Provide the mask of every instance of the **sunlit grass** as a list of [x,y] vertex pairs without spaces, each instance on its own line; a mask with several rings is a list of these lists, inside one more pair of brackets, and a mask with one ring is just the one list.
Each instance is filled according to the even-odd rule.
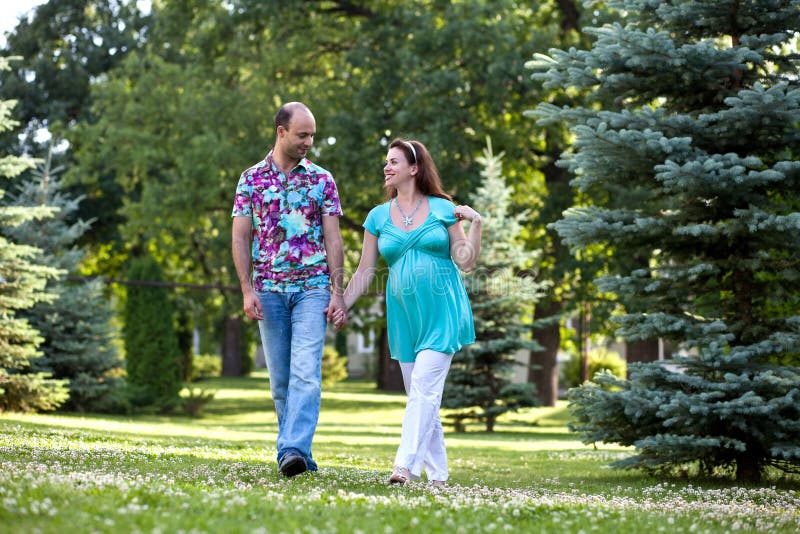
[[314,451],[321,471],[287,480],[277,473],[274,447],[277,425],[263,372],[249,378],[208,380],[195,386],[216,393],[200,420],[181,416],[11,415],[0,416],[0,533],[10,532],[248,532],[460,532],[797,532],[800,528],[800,481],[774,474],[761,487],[741,487],[727,480],[661,480],[638,472],[611,470],[605,465],[631,452],[621,447],[583,445],[566,427],[569,415],[564,405],[527,410],[501,418],[493,434],[474,424],[465,435],[445,431],[452,476],[446,489],[433,489],[423,483],[405,487],[389,487],[386,482],[399,439],[405,396],[378,391],[368,382],[347,382],[326,390]]

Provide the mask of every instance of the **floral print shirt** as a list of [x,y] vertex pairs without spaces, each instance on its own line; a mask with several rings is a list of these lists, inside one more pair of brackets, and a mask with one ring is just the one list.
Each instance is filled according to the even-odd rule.
[[237,185],[232,216],[252,217],[252,238],[253,284],[256,291],[296,292],[329,286],[329,273],[323,239],[322,215],[341,216],[342,212],[335,182],[331,173],[304,158],[286,177],[273,162],[271,150],[265,159],[243,172]]

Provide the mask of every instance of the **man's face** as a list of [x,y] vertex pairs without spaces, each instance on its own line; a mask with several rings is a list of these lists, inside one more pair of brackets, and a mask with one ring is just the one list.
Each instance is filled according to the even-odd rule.
[[306,156],[313,144],[316,128],[314,117],[310,114],[306,112],[298,110],[293,115],[287,128],[279,126],[277,130],[278,136],[278,144],[279,148],[287,158],[294,161],[298,161]]

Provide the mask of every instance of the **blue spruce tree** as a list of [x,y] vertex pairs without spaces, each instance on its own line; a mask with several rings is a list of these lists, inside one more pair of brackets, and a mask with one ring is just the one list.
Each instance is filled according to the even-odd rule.
[[542,124],[566,120],[576,137],[573,149],[560,162],[575,175],[574,183],[586,204],[569,209],[555,227],[572,249],[608,249],[612,274],[597,281],[600,289],[616,294],[624,307],[618,334],[630,340],[664,338],[676,341],[682,349],[667,362],[631,365],[629,381],[603,375],[569,393],[574,425],[587,443],[599,441],[636,446],[636,454],[615,465],[665,471],[692,468],[708,474],[733,473],[739,481],[758,481],[770,465],[791,472],[800,466],[800,214],[797,193],[800,183],[800,80],[797,68],[796,33],[800,28],[800,2],[794,0],[738,2],[733,0],[679,1],[626,0],[609,3],[625,14],[624,23],[588,29],[596,38],[591,50],[553,50],[529,63],[547,87],[590,89],[597,101],[615,102],[613,107],[556,107],[543,102],[533,113]]
[[54,300],[37,304],[22,314],[44,339],[40,347],[42,356],[32,361],[31,371],[50,373],[54,378],[69,380],[70,398],[61,408],[79,411],[118,411],[124,408],[121,391],[124,369],[113,343],[116,333],[110,322],[114,313],[101,281],[69,281],[68,276],[76,274],[85,252],[74,245],[90,226],[90,222],[75,218],[82,198],[70,196],[58,176],[59,168],[52,169],[52,149],[42,164],[37,166],[30,177],[20,183],[18,191],[13,195],[13,204],[17,206],[37,206],[56,210],[53,217],[43,221],[31,221],[14,228],[12,234],[20,242],[40,248],[42,263],[59,270],[61,277],[48,283],[47,290],[55,296]]
[[[66,399],[68,395],[64,380],[53,380],[46,373],[30,373],[31,363],[42,354],[37,350],[42,339],[38,332],[20,313],[39,302],[50,300],[54,296],[44,291],[47,280],[58,276],[59,271],[40,262],[41,251],[35,247],[17,242],[12,236],[13,230],[28,221],[43,221],[53,215],[54,208],[38,206],[9,206],[6,196],[5,184],[0,182],[0,411],[35,411],[57,409]],[[34,161],[26,157],[3,155],[0,159],[0,180],[4,182],[9,178],[14,178],[34,165]],[[14,101],[0,100],[0,133],[18,126],[18,122],[11,119],[11,112],[14,106]],[[9,70],[9,58],[0,57],[0,70]]]
[[542,285],[527,277],[518,276],[521,268],[528,267],[531,260],[530,252],[525,250],[520,238],[525,213],[511,214],[511,191],[502,174],[502,154],[494,154],[489,141],[482,158],[477,159],[483,167],[481,184],[469,202],[482,215],[483,229],[481,253],[475,270],[465,277],[465,284],[473,310],[477,342],[465,347],[454,356],[442,400],[443,407],[454,410],[450,417],[457,431],[464,431],[464,420],[475,420],[484,424],[486,431],[492,432],[497,418],[504,413],[526,407],[538,405],[535,384],[511,382],[514,369],[521,365],[515,358],[516,351],[541,348],[530,338],[530,318],[533,305],[541,295]]

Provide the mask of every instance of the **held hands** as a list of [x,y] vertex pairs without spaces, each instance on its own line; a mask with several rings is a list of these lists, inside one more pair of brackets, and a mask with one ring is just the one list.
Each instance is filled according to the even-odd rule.
[[[332,295],[330,305],[324,310],[328,321],[333,323],[337,331],[346,325],[347,318],[347,313],[342,295]],[[243,308],[247,317],[253,320],[263,320],[264,318],[260,300],[254,291],[248,291],[243,296]]]
[[460,205],[455,207],[454,213],[455,217],[459,220],[466,220],[472,222],[480,222],[481,218],[477,211],[467,205]]
[[342,295],[333,293],[331,297],[330,303],[325,310],[327,320],[333,324],[336,330],[338,330],[344,327],[347,321],[347,310]]

